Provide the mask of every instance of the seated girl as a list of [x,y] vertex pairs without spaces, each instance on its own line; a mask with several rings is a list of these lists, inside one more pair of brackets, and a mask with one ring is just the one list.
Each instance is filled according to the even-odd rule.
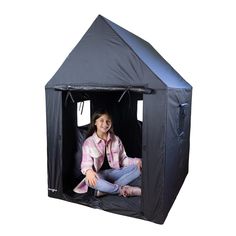
[[141,196],[141,188],[127,185],[141,175],[142,162],[140,158],[131,158],[127,156],[123,145],[119,137],[114,134],[112,126],[112,120],[107,111],[100,111],[93,114],[91,123],[87,138],[83,143],[82,152],[81,172],[86,176],[74,189],[74,192],[79,193],[85,193],[88,191],[88,187],[95,189],[95,196],[99,197],[108,194],[119,195],[124,197],[135,196]]

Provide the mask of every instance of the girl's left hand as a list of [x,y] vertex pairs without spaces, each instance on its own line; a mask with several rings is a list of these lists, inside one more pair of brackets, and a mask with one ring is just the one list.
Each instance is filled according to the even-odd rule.
[[141,171],[142,167],[142,160],[140,159],[137,160],[137,165],[140,171]]

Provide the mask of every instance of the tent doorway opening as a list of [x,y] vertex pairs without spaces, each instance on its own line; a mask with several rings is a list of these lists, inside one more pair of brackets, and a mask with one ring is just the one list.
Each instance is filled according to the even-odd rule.
[[[72,190],[84,177],[80,170],[80,166],[82,158],[82,145],[86,137],[92,115],[96,110],[103,109],[108,111],[112,118],[114,133],[121,139],[126,151],[128,157],[137,157],[142,158],[142,133],[143,113],[142,109],[143,97],[143,93],[134,92],[122,90],[122,91],[68,91],[63,91],[63,114],[62,118],[63,122],[63,135],[62,139],[63,155],[62,171],[63,189],[64,194],[73,201],[92,206],[96,205],[98,207],[102,209],[127,215],[136,215],[136,217],[141,217],[141,197],[133,197],[127,200],[117,196],[107,196],[100,198],[94,197],[92,188],[85,194],[75,194]],[[142,178],[141,176],[133,181],[132,185],[141,187]]]

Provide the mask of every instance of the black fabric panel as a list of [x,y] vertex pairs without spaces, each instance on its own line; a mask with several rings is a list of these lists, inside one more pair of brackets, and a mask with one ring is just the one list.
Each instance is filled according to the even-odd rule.
[[63,85],[69,85],[74,86],[78,85],[83,86],[105,86],[103,87],[111,86],[131,86],[146,87],[151,78],[154,77],[157,85],[162,88],[166,87],[164,83],[159,80],[124,41],[117,34],[105,21],[102,17],[98,17],[80,41],[66,59],[65,61],[53,77],[46,86],[49,87],[53,87]]
[[[164,200],[165,202],[164,206],[164,210],[165,214],[167,214],[173,203],[179,191],[188,172],[189,152],[190,127],[191,107],[191,99],[192,91],[183,89],[179,90],[173,90],[168,91],[168,103],[167,124],[167,128],[166,143],[168,144],[168,148],[166,150],[165,182]],[[184,104],[184,110],[182,110],[183,106]]]
[[47,156],[48,178],[48,192],[49,196],[57,197],[62,199],[62,188],[63,190],[62,181],[62,92],[56,91],[52,89],[46,89],[46,109],[47,131]]
[[164,219],[163,214],[163,206],[164,184],[164,177],[165,155],[165,146],[167,145],[165,142],[166,120],[166,102],[167,94],[166,90],[156,91],[156,94],[144,95],[144,108],[143,131],[143,166],[142,193],[143,191],[142,205],[144,216],[149,220],[153,221],[157,223],[163,223]]
[[105,20],[113,29],[127,44],[150,69],[155,75],[159,78],[170,88],[191,88],[191,87],[169,64],[151,45],[147,42],[121,27],[105,18],[104,17]]
[[62,169],[63,173],[63,191],[67,191],[69,189],[73,188],[74,181],[73,175],[73,171],[75,164],[74,153],[75,155],[76,149],[76,138],[77,116],[77,103],[72,99],[74,98],[69,97],[68,92],[63,92],[63,114],[62,118],[63,128],[63,164]]

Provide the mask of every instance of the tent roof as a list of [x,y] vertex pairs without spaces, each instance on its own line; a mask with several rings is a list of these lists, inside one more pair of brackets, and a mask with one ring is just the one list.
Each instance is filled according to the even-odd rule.
[[166,61],[150,44],[128,31],[100,15],[99,15],[80,41],[68,56],[65,61],[50,81],[47,83],[46,88],[53,87],[53,88],[80,86],[106,86],[114,87],[119,86],[150,87],[149,82],[154,79],[160,83],[157,83],[157,87],[181,88],[192,88]]

